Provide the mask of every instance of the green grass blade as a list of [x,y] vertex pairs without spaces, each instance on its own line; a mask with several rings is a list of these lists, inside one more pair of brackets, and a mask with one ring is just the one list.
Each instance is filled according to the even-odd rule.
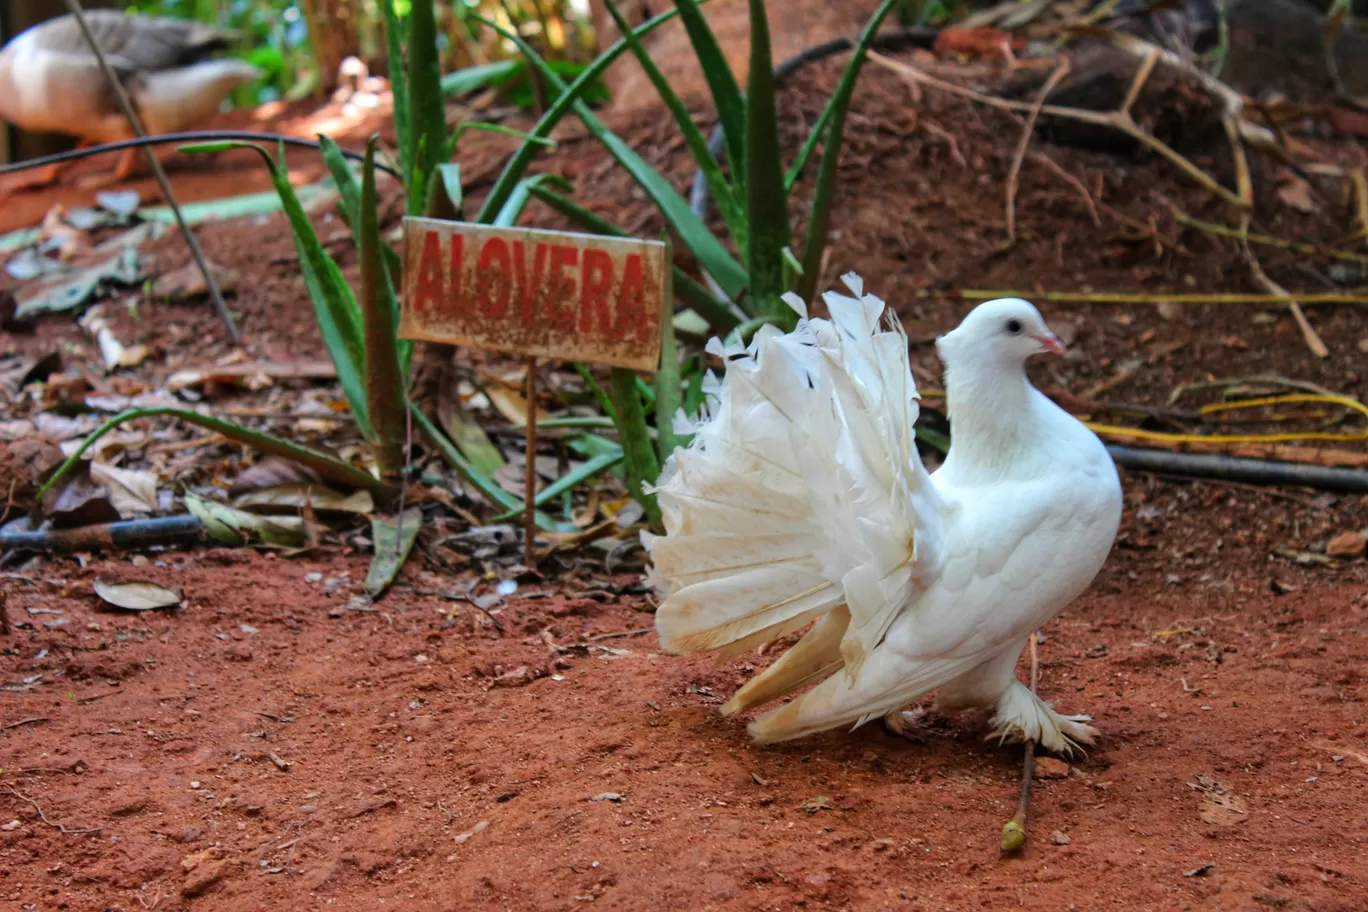
[[[726,333],[740,321],[726,304],[720,301],[707,289],[676,266],[671,268],[674,293],[707,321],[715,333]],[[540,186],[532,186],[532,194],[568,218],[594,233],[617,237],[629,237],[625,231],[600,216],[559,194]]]
[[951,441],[949,436],[939,431],[929,428],[915,428],[915,436],[917,440],[923,442],[943,455],[948,454]]
[[538,136],[499,124],[475,121],[468,121],[460,124],[453,130],[445,157],[449,159],[455,155],[458,142],[464,131],[469,130],[493,133],[514,137],[539,145],[549,150],[554,150],[557,146],[556,141],[542,136]]
[[422,215],[428,183],[446,145],[446,126],[437,40],[438,31],[435,18],[434,0],[412,0],[408,24],[408,78],[411,157],[414,163],[409,191],[409,215]]
[[644,490],[643,485],[654,484],[659,475],[660,465],[651,440],[636,383],[636,372],[621,368],[613,368],[609,392],[618,417],[617,427],[620,443],[623,451],[629,492],[643,507],[652,526],[661,529],[661,512],[655,495]]
[[491,476],[506,465],[506,461],[498,447],[494,444],[478,422],[459,413],[447,415],[442,421],[443,428],[459,450],[476,469],[485,474]]
[[661,464],[674,452],[677,442],[673,427],[676,414],[681,407],[680,370],[673,320],[664,319],[662,330],[662,342],[660,366],[654,378],[655,408],[658,450]]
[[526,68],[526,62],[515,57],[492,63],[467,67],[442,76],[440,80],[441,91],[444,97],[461,96],[507,80]]
[[413,185],[412,143],[409,119],[408,76],[405,66],[403,48],[405,43],[402,24],[395,9],[395,0],[380,0],[383,14],[388,66],[392,93],[395,134],[404,186],[410,189]]
[[532,195],[533,190],[546,184],[552,184],[569,191],[571,187],[568,181],[555,173],[541,173],[520,181],[492,223],[495,227],[514,227]]
[[883,0],[863,30],[836,90],[828,105],[834,110],[818,173],[808,225],[808,232],[803,252],[802,273],[798,281],[798,293],[806,302],[811,300],[820,279],[821,259],[826,246],[833,198],[846,118],[856,82],[873,40],[882,22],[897,0]]
[[400,368],[397,345],[398,307],[381,252],[383,244],[379,233],[374,158],[379,136],[374,134],[369,140],[363,167],[359,214],[358,239],[361,279],[361,299],[365,336],[365,372],[367,403],[377,438],[373,451],[380,477],[387,481],[396,482],[403,467],[403,443],[407,432],[404,412],[405,384]]
[[604,0],[605,5],[632,52],[675,120],[699,167],[703,173],[718,209],[744,258],[746,249],[747,229],[744,213],[718,162],[709,149],[707,139],[694,122],[689,111],[633,32],[613,0]]
[[269,434],[252,430],[228,421],[187,409],[172,407],[146,407],[126,410],[112,417],[93,431],[59,467],[36,494],[35,501],[40,502],[44,494],[61,482],[89,448],[102,437],[122,424],[138,419],[167,416],[177,418],[186,422],[218,433],[229,439],[290,460],[312,469],[325,479],[349,486],[375,491],[391,490],[384,482],[334,456]]
[[709,86],[720,123],[723,129],[731,171],[741,199],[745,199],[746,172],[745,138],[746,134],[746,104],[733,73],[720,48],[713,33],[695,0],[674,0],[676,6]]
[[[463,192],[460,186],[458,163],[447,162],[438,164],[434,177],[427,185],[424,212],[427,217],[455,221],[460,221],[463,213]],[[456,184],[456,194],[452,195],[452,183]]]
[[[416,426],[438,453],[456,472],[463,482],[478,491],[492,505],[507,511],[522,507],[521,499],[502,488],[490,477],[473,466],[437,426],[411,401],[409,407]],[[557,524],[544,514],[538,512],[535,517],[538,528],[548,531],[556,531]]]
[[[620,448],[615,452],[611,452],[599,454],[538,492],[534,500],[534,505],[540,507],[589,480],[611,469],[623,461],[624,455]],[[525,511],[525,505],[491,518],[490,523],[504,522],[521,517]]]
[[684,401],[683,406],[687,415],[691,417],[696,416],[704,400],[703,382],[705,378],[705,373],[700,357],[696,356],[697,368],[690,377],[684,395]]
[[749,297],[743,307],[750,316],[773,316],[784,328],[792,328],[797,316],[780,298],[784,292],[782,251],[789,244],[790,226],[779,144],[770,38],[764,0],[750,0],[751,45],[747,99],[747,211],[751,228],[747,262],[750,286]]

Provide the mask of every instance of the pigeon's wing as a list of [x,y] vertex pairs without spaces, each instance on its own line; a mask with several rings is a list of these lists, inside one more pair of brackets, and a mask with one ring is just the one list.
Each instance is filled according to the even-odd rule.
[[[670,458],[658,490],[667,535],[645,538],[652,560],[652,577],[665,598],[656,615],[663,648],[679,653],[720,651],[724,659],[822,620],[792,650],[744,688],[726,709],[733,713],[844,669],[852,676],[903,609],[935,578],[945,505],[917,453],[913,425],[917,414],[916,393],[908,365],[906,339],[896,322],[880,330],[884,302],[863,292],[857,277],[846,277],[855,296],[827,295],[831,320],[805,320],[789,335],[766,326],[747,349],[714,350],[728,358],[725,377],[711,417],[698,427],[691,446]],[[790,301],[804,317],[802,301]]]

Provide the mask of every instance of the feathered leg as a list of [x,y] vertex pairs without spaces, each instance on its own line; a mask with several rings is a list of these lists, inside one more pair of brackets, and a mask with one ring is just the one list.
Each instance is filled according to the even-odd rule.
[[1047,750],[1068,756],[1080,750],[1079,744],[1092,745],[1099,733],[1087,723],[1092,719],[1087,715],[1064,715],[1056,712],[1050,704],[1043,701],[1027,687],[1014,678],[998,700],[996,713],[989,723],[994,727],[987,738],[1015,742],[1032,740]]

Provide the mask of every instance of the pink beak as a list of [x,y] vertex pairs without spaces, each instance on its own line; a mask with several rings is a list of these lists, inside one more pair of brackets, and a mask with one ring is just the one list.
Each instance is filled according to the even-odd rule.
[[1037,341],[1049,352],[1061,356],[1066,354],[1066,348],[1056,335],[1048,330],[1041,335],[1036,337]]

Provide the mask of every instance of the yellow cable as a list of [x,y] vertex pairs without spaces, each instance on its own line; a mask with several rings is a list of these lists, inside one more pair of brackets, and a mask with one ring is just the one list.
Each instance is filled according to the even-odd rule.
[[[1167,433],[1084,421],[1085,425],[1101,436],[1125,437],[1142,440],[1205,444],[1243,444],[1280,443],[1300,441],[1325,441],[1354,442],[1368,440],[1368,426],[1359,432],[1350,434],[1340,433],[1308,432],[1261,435],[1210,435]],[[1199,408],[1199,413],[1205,414],[1262,407],[1272,405],[1299,403],[1316,403],[1337,405],[1358,412],[1368,418],[1368,406],[1350,397],[1314,394],[1295,394],[1286,396],[1268,397],[1207,405]],[[944,391],[927,389],[920,391],[924,399],[944,399]]]

